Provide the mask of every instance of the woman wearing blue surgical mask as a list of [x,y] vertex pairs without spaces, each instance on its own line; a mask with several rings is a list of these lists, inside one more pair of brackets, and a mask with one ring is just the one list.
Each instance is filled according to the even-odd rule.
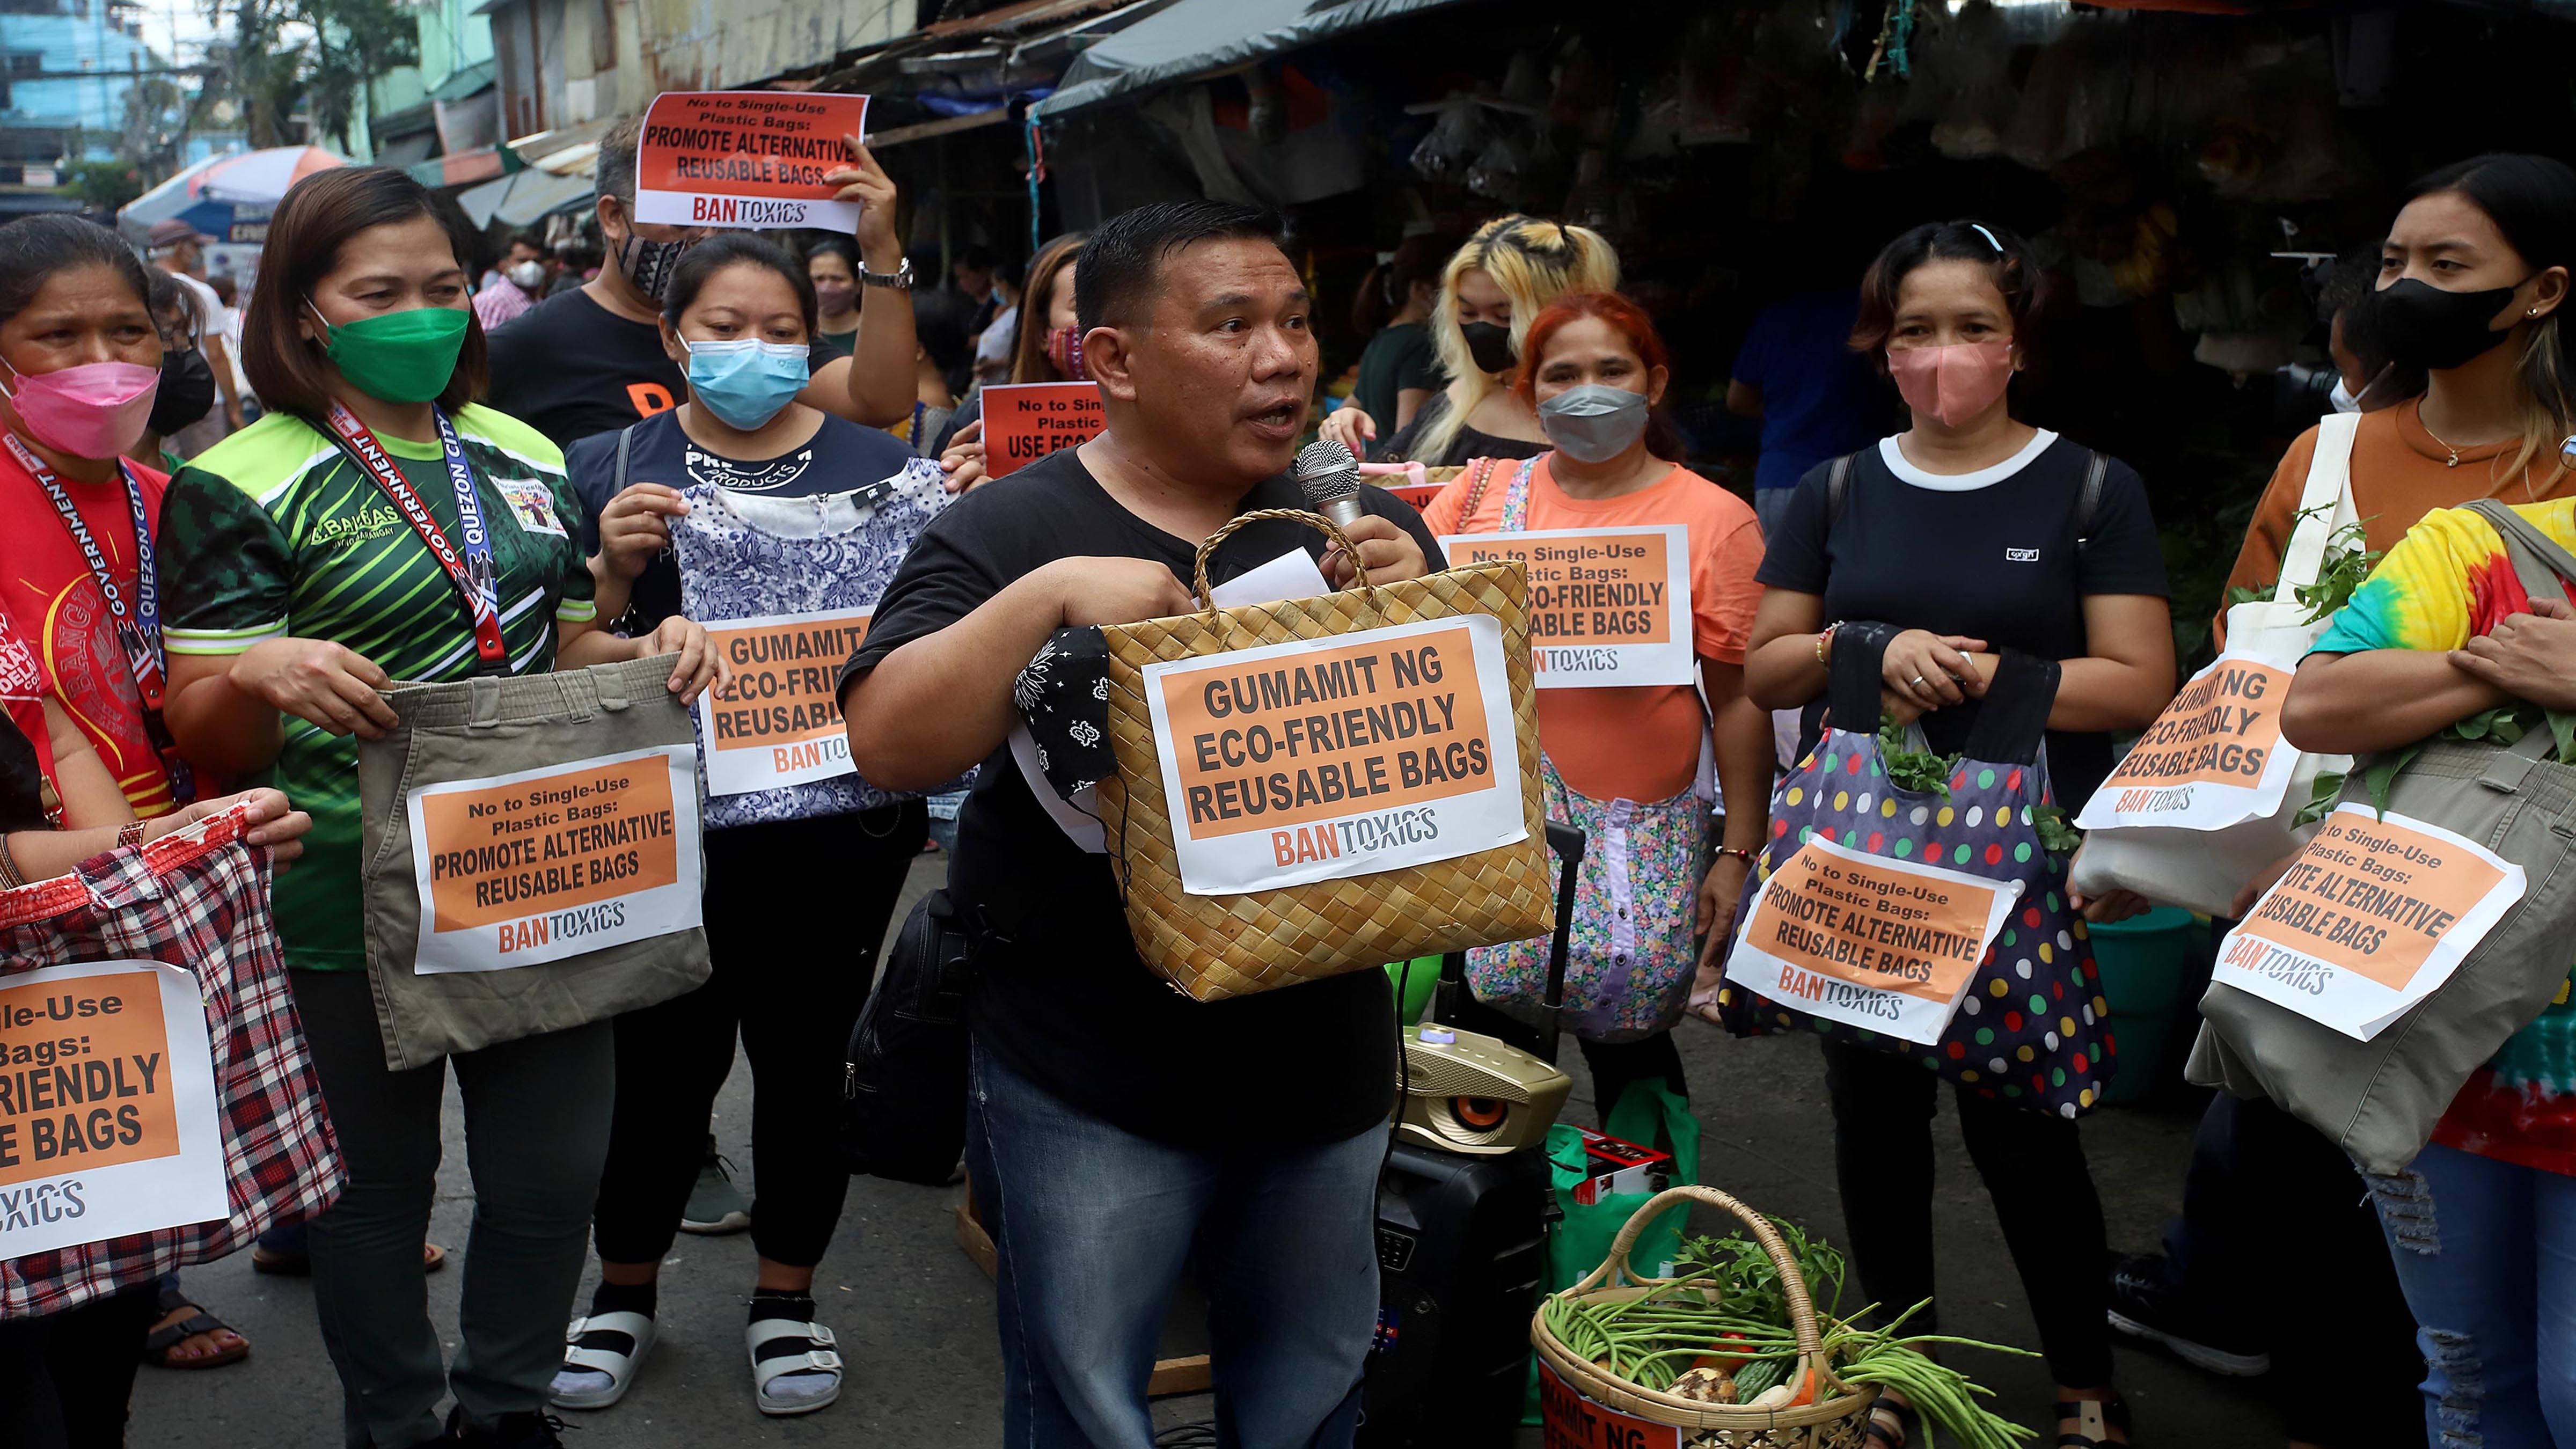
[[[706,919],[713,975],[699,990],[617,1019],[617,1102],[593,1226],[603,1277],[586,1316],[576,1322],[552,1396],[558,1409],[604,1410],[623,1396],[656,1340],[657,1279],[704,1161],[708,1112],[741,1043],[754,1077],[752,1238],[758,1257],[746,1331],[756,1403],[766,1415],[805,1414],[835,1401],[842,1366],[811,1295],[814,1273],[841,1213],[848,1177],[831,1148],[842,1054],[873,975],[867,945],[882,940],[908,867],[927,839],[927,807],[915,801],[849,815],[740,825],[707,833]],[[913,469],[936,476],[901,440],[793,401],[806,383],[818,301],[806,269],[764,236],[732,232],[697,245],[678,262],[663,297],[662,344],[689,382],[683,404],[625,429],[575,443],[566,468],[587,512],[602,615],[640,632],[681,611],[681,576],[669,548],[671,522],[689,511],[681,490],[703,484],[766,497],[841,494]],[[827,911],[777,910],[788,899],[831,903]]]

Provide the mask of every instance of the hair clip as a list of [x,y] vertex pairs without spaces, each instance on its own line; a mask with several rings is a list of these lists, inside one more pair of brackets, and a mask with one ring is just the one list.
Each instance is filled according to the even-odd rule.
[[1998,254],[2004,253],[2005,249],[1990,230],[1982,224],[1976,223],[1970,223],[1971,227],[1992,246]]

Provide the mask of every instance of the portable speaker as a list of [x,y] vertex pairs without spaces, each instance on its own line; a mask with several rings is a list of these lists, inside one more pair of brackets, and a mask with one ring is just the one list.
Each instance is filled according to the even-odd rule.
[[1487,1035],[1428,1024],[1404,1039],[1409,1093],[1403,1102],[1398,1131],[1400,1141],[1470,1155],[1497,1155],[1542,1144],[1570,1090],[1571,1078],[1549,1062]]
[[[1587,844],[1582,831],[1550,822],[1547,842],[1559,860],[1558,917],[1542,1023],[1535,1027],[1476,1004],[1465,987],[1463,955],[1446,959],[1431,1018],[1434,1041],[1409,1031],[1404,1039],[1409,1087],[1377,1198],[1381,1301],[1377,1339],[1368,1365],[1357,1443],[1365,1449],[1508,1449],[1514,1442],[1529,1380],[1529,1324],[1545,1279],[1547,1225],[1558,1217],[1544,1139],[1571,1084],[1553,1065],[1577,870]],[[1495,1034],[1457,1029],[1463,1019]]]

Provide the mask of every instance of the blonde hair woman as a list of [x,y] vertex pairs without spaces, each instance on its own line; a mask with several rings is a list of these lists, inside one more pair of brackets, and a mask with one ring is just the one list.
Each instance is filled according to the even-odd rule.
[[[1513,214],[1488,223],[1451,257],[1443,272],[1430,333],[1449,383],[1407,425],[1375,449],[1377,458],[1453,467],[1475,457],[1518,459],[1536,456],[1550,447],[1532,406],[1509,387],[1529,324],[1548,305],[1568,292],[1611,292],[1619,286],[1619,261],[1609,241],[1589,229]],[[1355,407],[1343,407],[1326,418],[1321,433],[1366,456],[1380,433],[1375,419]]]

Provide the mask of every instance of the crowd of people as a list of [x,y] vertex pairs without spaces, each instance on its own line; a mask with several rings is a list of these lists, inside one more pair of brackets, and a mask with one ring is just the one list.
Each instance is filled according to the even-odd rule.
[[[1242,1445],[1348,1444],[1379,1309],[1374,1214],[1398,1072],[1387,978],[1371,970],[1205,1006],[1167,988],[1132,948],[1111,859],[1014,759],[1023,672],[1061,630],[1188,614],[1200,545],[1247,511],[1305,507],[1288,462],[1316,425],[1318,300],[1261,213],[1217,201],[1148,205],[1048,243],[1022,267],[973,252],[951,277],[965,305],[916,308],[893,184],[854,136],[833,183],[861,204],[854,232],[805,245],[637,220],[634,125],[600,142],[595,276],[524,237],[477,279],[477,239],[402,172],[348,167],[302,180],[277,208],[256,283],[234,309],[202,279],[192,230],[155,232],[150,260],[90,221],[38,216],[0,227],[1,665],[28,665],[0,738],[0,887],[42,879],[239,804],[280,864],[273,916],[348,1182],[331,1209],[261,1240],[262,1269],[309,1273],[352,1445],[555,1445],[560,1411],[608,1411],[648,1369],[673,1234],[747,1226],[756,1251],[742,1340],[758,1409],[791,1416],[833,1404],[849,1373],[812,1291],[849,1187],[831,1142],[843,1053],[907,872],[964,776],[946,887],[975,963],[965,1168],[995,1247],[1008,1443],[1147,1447],[1145,1384],[1173,1285],[1205,1280],[1220,1420]],[[1751,1032],[1726,957],[1800,770],[1841,731],[1905,730],[1921,750],[1981,758],[2016,713],[2070,817],[2176,694],[2177,657],[2150,479],[2018,415],[2015,380],[2049,363],[2034,323],[2042,263],[2006,226],[1969,218],[1906,229],[1849,286],[1781,301],[1735,359],[1728,405],[1764,424],[1753,500],[1695,473],[1664,411],[1674,360],[1606,239],[1584,227],[1515,214],[1452,239],[1408,237],[1369,278],[1357,390],[1319,429],[1364,457],[1459,471],[1422,509],[1370,486],[1341,547],[1276,518],[1235,528],[1207,565],[1219,583],[1302,548],[1334,588],[1436,573],[1456,535],[1661,526],[1686,537],[1691,682],[1538,693],[1545,812],[1589,832],[1570,935],[1564,1010],[1605,1115],[1634,1084],[1689,1095],[1674,1031],[1691,1016]],[[887,799],[830,815],[721,821],[705,838],[705,984],[610,1019],[391,1068],[367,974],[358,751],[396,727],[395,682],[531,675],[667,656],[676,700],[729,684],[672,545],[704,492],[819,500],[910,479],[947,504],[865,564],[892,576],[837,684],[851,763]],[[2576,1009],[2565,988],[2468,1083],[2403,1173],[2362,1175],[2319,1130],[2270,1101],[2216,1097],[2165,1255],[2112,1261],[2076,1115],[1951,1075],[1960,1129],[2030,1303],[2064,1445],[2129,1442],[2110,1349],[2116,1330],[2243,1373],[2274,1345],[2293,1443],[2366,1444],[2415,1415],[2433,1443],[2576,1444]],[[2329,289],[2340,430],[2303,432],[2258,505],[2230,584],[2271,585],[2314,469],[2338,466],[2375,566],[2299,665],[2280,718],[2298,749],[2372,755],[2503,717],[2539,733],[2576,705],[2576,606],[2523,591],[2483,499],[2576,548],[2576,368],[2560,318],[2576,268],[2576,170],[2535,156],[2486,156],[2428,175]],[[1934,1301],[1932,1119],[1943,1078],[1865,1038],[1821,1042],[1845,1245],[1870,1301]],[[120,1444],[135,1363],[219,1365],[248,1346],[170,1278],[0,1329],[0,1398],[35,1445]],[[996,481],[987,469],[982,385],[1095,382],[1105,427]],[[475,1204],[452,1354],[426,1306],[441,1100],[452,1070],[464,1105]],[[728,1201],[707,1118],[737,1051],[752,1064],[754,1198]],[[1547,942],[1499,942],[1468,955],[1480,1000],[1527,1004],[1545,981]],[[1253,1139],[1209,1081],[1293,1078],[1310,1084]],[[1834,719],[1842,652],[1876,664],[1876,718]],[[1915,1406],[1888,1390],[1867,1420],[1877,1449],[1928,1442]],[[2153,903],[2127,888],[2065,901],[2072,939]],[[2347,1252],[2275,1257],[2261,1223],[2289,1211]],[[442,530],[482,540],[477,570],[454,566]],[[2290,864],[2245,881],[2240,913]],[[834,910],[780,914],[779,889]],[[1908,424],[1881,435],[1891,385]]]

